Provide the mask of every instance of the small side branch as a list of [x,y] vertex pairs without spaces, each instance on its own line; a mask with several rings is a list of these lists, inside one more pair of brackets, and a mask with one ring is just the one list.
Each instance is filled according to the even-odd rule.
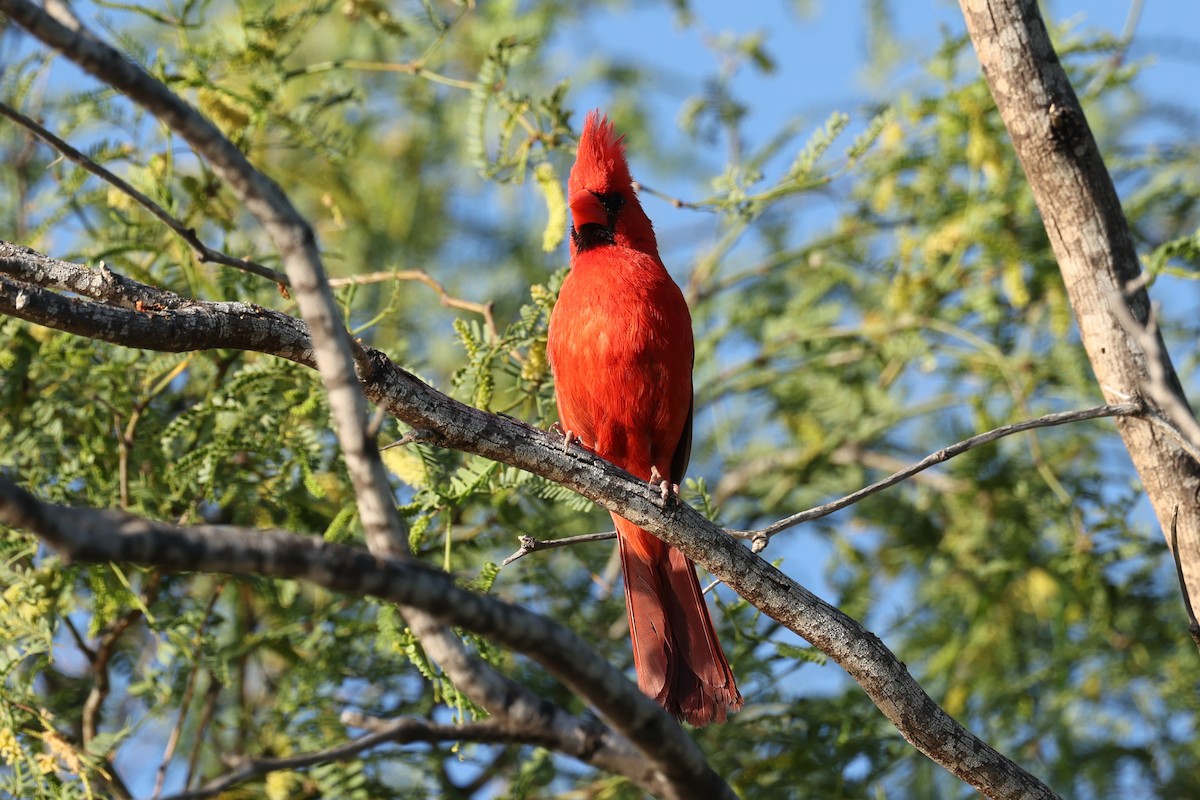
[[506,566],[530,553],[572,545],[616,539],[616,531],[608,531],[599,533],[545,540],[526,535],[519,536],[520,548],[501,562],[501,567]]
[[1109,294],[1110,307],[1121,326],[1145,354],[1147,375],[1140,388],[1160,408],[1173,429],[1173,435],[1179,445],[1200,464],[1200,424],[1184,399],[1182,389],[1174,372],[1168,371],[1171,363],[1163,348],[1163,344],[1157,322],[1157,303],[1150,303],[1144,324],[1136,318],[1126,295],[1142,291],[1142,287],[1127,284],[1125,295],[1115,292]]
[[1052,413],[1033,419],[1007,425],[979,434],[937,451],[918,462],[860,490],[836,500],[798,513],[781,520],[759,531],[736,531],[733,535],[753,540],[755,552],[762,550],[772,536],[793,526],[823,517],[856,503],[870,495],[891,487],[931,467],[944,462],[969,450],[1014,434],[1041,428],[1106,417],[1135,416],[1143,414],[1143,407],[1135,402],[1115,405],[1104,405],[1076,411]]
[[368,733],[339,745],[286,758],[269,758],[248,760],[234,765],[232,771],[196,789],[167,796],[164,800],[201,800],[219,795],[243,783],[278,771],[297,770],[328,763],[350,760],[380,745],[426,742],[460,741],[490,743],[550,744],[533,735],[523,735],[493,721],[446,725],[437,724],[418,719],[404,718],[387,723]]
[[1175,566],[1189,624],[1188,628],[1189,634],[1196,646],[1200,651],[1200,622],[1197,618],[1185,577],[1180,556],[1178,540],[1178,511],[1176,511],[1172,523],[1170,535],[1170,543],[1173,561]]
[[333,289],[351,285],[356,286],[397,281],[414,281],[424,284],[435,292],[444,307],[471,312],[480,315],[490,336],[494,339],[499,339],[499,331],[494,315],[494,303],[471,301],[451,295],[442,284],[424,270],[388,270],[330,279],[329,284]]
[[64,157],[113,186],[142,206],[186,242],[191,248],[199,261],[217,263],[260,276],[285,286],[290,284],[288,277],[283,273],[247,259],[239,259],[209,247],[200,240],[194,229],[186,226],[146,195],[118,176],[85,155],[35,121],[0,101],[0,114],[26,129],[51,146]]

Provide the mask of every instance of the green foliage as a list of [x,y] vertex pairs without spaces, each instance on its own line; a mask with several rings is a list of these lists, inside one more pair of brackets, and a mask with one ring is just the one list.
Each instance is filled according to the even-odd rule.
[[[749,529],[848,492],[971,433],[1099,398],[1033,201],[964,37],[949,34],[915,83],[876,104],[787,120],[776,130],[756,130],[738,70],[785,79],[768,35],[718,31],[704,36],[715,62],[689,72],[677,107],[651,119],[654,68],[604,51],[563,64],[555,36],[586,31],[606,3],[254,3],[104,4],[109,37],[206,114],[313,219],[331,273],[364,279],[338,294],[354,333],[461,400],[546,427],[555,417],[544,331],[563,277],[566,204],[562,190],[585,94],[603,92],[629,143],[635,176],[699,187],[672,208],[642,189],[662,242],[688,242],[667,260],[686,290],[697,329],[697,426],[686,500],[731,529]],[[1197,795],[1195,660],[1161,538],[1150,526],[1110,423],[1032,432],[971,453],[837,515],[776,537],[765,556],[797,574],[824,552],[823,593],[881,635],[937,701],[979,735],[1069,796],[1100,797],[1131,780],[1150,797]],[[176,788],[225,773],[229,756],[288,757],[351,739],[342,712],[468,720],[482,716],[432,664],[395,608],[294,583],[66,565],[27,535],[2,530],[0,554],[0,794],[34,798],[106,797],[106,772],[137,752],[136,796],[149,796],[165,731],[184,719],[167,775]],[[278,528],[348,543],[362,540],[352,495],[334,440],[316,373],[250,352],[134,352],[0,318],[0,468],[50,501],[127,510],[158,519]],[[694,733],[715,767],[745,798],[966,796],[957,781],[916,753],[838,669],[740,599],[716,589],[716,620],[748,704],[728,725]],[[611,663],[630,666],[623,602],[608,544],[561,548],[497,568],[522,534],[545,538],[608,530],[608,516],[565,488],[499,464],[417,443],[384,452],[416,557],[452,572],[461,585],[530,606],[578,630]],[[131,200],[4,123],[0,128],[0,221],[22,243],[198,298],[249,301],[294,314],[292,302],[255,277],[197,262],[187,246]],[[91,82],[52,79],[53,58],[23,52],[0,73],[0,93],[160,203],[211,246],[278,266],[259,229],[212,172],[141,110]],[[1115,67],[1112,37],[1061,31],[1061,52],[1095,119],[1147,268],[1160,284],[1197,275],[1200,185],[1193,146],[1147,147],[1129,134],[1142,114],[1134,61]],[[381,747],[300,771],[281,771],[237,789],[245,797],[640,796],[630,785],[534,748],[452,744]],[[465,633],[468,647],[548,700],[582,712],[571,693],[523,660]],[[869,2],[870,79],[880,83],[906,53],[891,33],[887,3]],[[95,711],[85,711],[96,677],[75,636],[108,658],[109,695]],[[672,3],[681,27],[706,31],[699,10]],[[1195,343],[1195,321],[1164,319],[1167,332]],[[687,140],[650,127],[677,118]],[[727,163],[703,158],[719,140]],[[403,434],[388,420],[383,441]]]

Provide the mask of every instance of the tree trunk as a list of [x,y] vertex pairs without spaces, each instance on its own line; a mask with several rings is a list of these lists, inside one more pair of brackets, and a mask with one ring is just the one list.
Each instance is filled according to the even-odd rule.
[[1195,453],[1195,420],[1157,330],[1149,324],[1150,304],[1144,288],[1126,291],[1142,273],[1116,192],[1076,95],[1055,52],[1035,0],[959,0],[968,30],[992,93],[1033,192],[1064,279],[1083,343],[1105,399],[1112,404],[1140,397],[1152,415],[1169,421],[1183,433],[1174,436],[1168,428],[1147,418],[1120,418],[1115,421],[1169,543],[1177,524],[1178,555],[1189,596],[1200,599],[1200,464],[1188,454],[1189,439]]

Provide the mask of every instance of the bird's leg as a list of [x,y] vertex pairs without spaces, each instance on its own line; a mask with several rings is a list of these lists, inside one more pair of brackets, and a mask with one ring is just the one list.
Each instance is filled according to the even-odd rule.
[[649,487],[659,489],[663,502],[666,503],[673,497],[678,497],[680,489],[679,484],[674,484],[660,474],[656,466],[652,465],[650,477],[648,483]]

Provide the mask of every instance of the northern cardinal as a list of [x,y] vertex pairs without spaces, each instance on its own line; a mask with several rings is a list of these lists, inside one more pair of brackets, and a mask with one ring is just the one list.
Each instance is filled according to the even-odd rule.
[[[594,111],[587,116],[568,184],[568,200],[573,220],[570,245],[571,267],[549,321],[548,355],[555,381],[559,417],[569,442],[574,441],[634,475],[652,482],[665,480],[663,495],[682,480],[690,455],[693,410],[692,371],[694,352],[690,313],[682,293],[661,263],[652,226],[634,191],[622,141],[606,118]],[[651,534],[615,514],[634,660],[640,689],[676,717],[697,726],[723,721],[744,704],[711,620],[692,561]]]

